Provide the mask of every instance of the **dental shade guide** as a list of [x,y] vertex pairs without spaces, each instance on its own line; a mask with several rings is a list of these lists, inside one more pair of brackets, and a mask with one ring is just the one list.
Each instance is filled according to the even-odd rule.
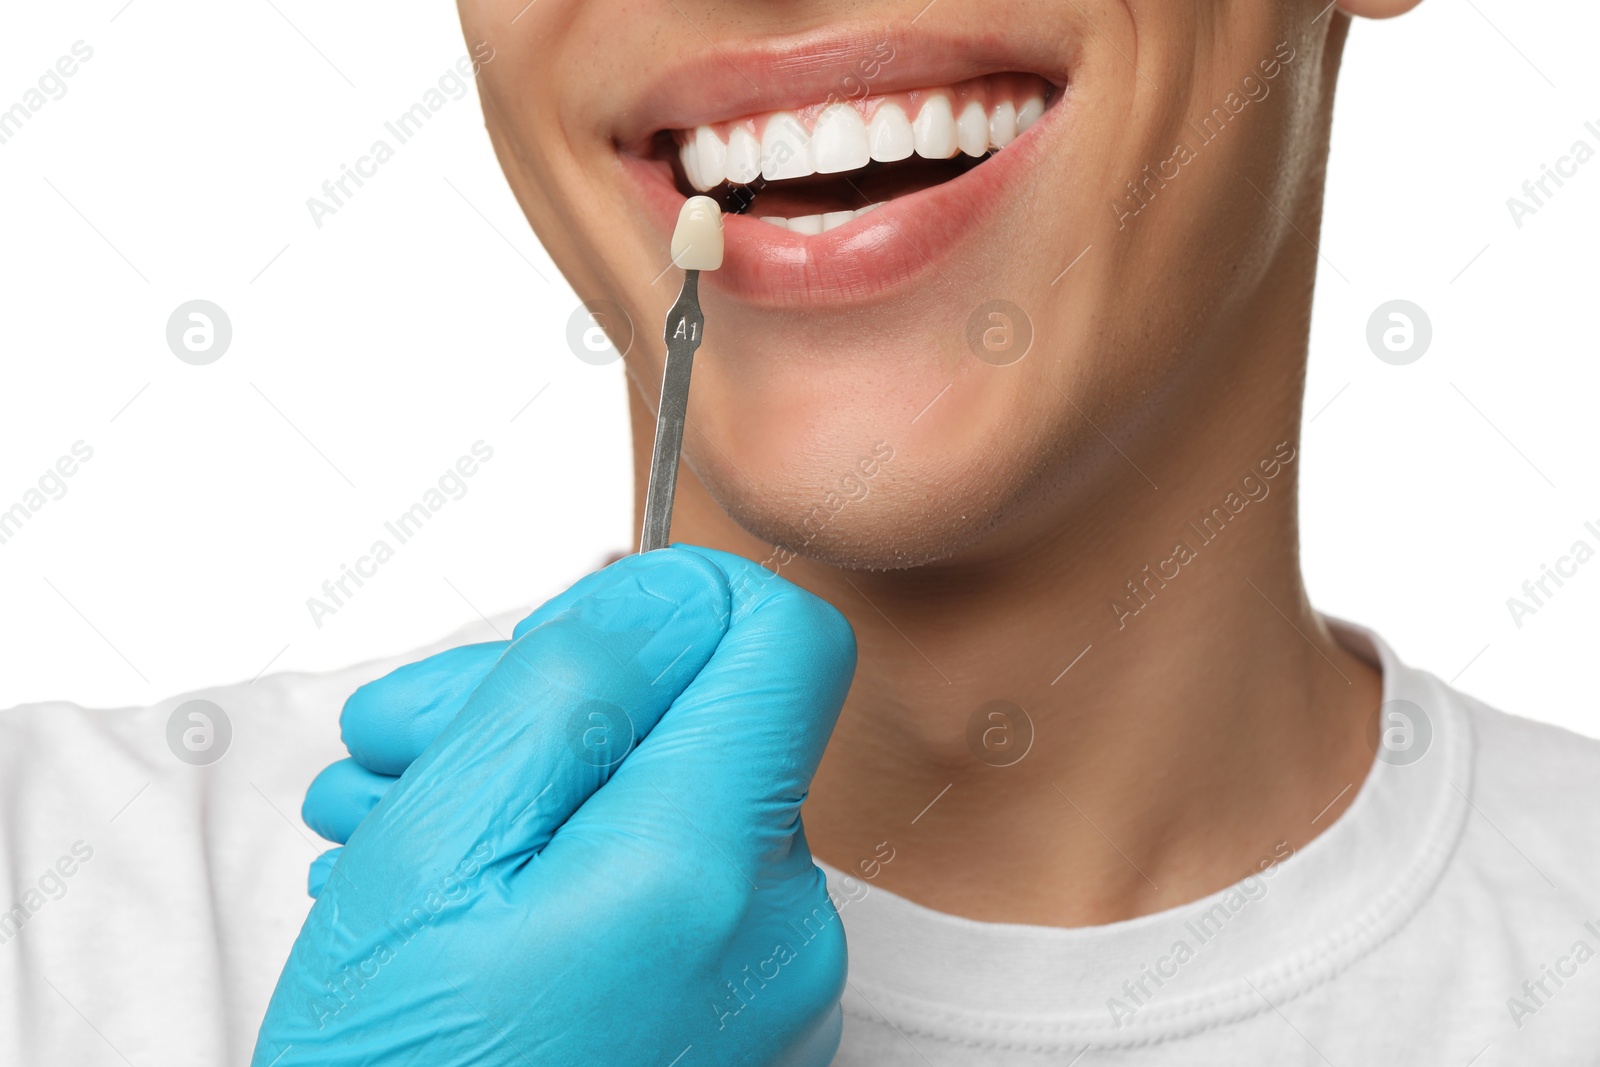
[[713,198],[697,195],[685,201],[671,241],[672,262],[686,271],[682,289],[666,318],[664,337],[667,349],[651,465],[646,496],[640,553],[668,546],[676,479],[682,446],[693,357],[704,333],[704,320],[697,292],[700,271],[717,269],[722,265],[724,246],[721,209]]

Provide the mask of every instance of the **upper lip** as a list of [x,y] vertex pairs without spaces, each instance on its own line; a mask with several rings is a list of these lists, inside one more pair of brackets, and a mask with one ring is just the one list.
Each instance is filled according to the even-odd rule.
[[653,136],[664,130],[679,130],[759,113],[799,108],[835,97],[840,100],[945,85],[984,75],[1005,72],[1033,73],[1064,87],[1071,58],[1067,44],[1019,29],[976,35],[951,35],[919,30],[858,27],[739,44],[707,41],[704,47],[670,65],[644,86],[622,114],[612,138],[624,150],[644,155]]

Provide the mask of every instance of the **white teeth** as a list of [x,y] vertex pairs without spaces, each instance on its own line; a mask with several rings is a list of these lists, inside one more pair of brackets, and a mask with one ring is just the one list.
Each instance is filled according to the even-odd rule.
[[956,118],[950,91],[927,92],[913,122],[900,104],[879,100],[869,124],[852,104],[834,103],[823,108],[810,132],[796,112],[784,111],[766,115],[759,140],[752,130],[764,122],[760,117],[728,125],[726,142],[707,124],[685,132],[679,155],[686,178],[697,191],[706,192],[723,183],[748,186],[761,178],[772,181],[859,170],[873,161],[894,162],[916,155],[931,159],[949,159],[960,153],[977,158],[1007,146],[1043,116],[1046,106],[1043,96],[1031,96],[1018,107],[1012,100],[1002,100],[989,109],[978,99],[969,99]]
[[847,210],[807,216],[791,219],[775,216],[761,216],[760,221],[773,225],[778,228],[806,235],[815,235],[826,232],[883,207],[884,203],[878,202],[856,210]]
[[961,151],[970,156],[979,157],[987,152],[989,145],[988,117],[982,104],[975,100],[969,102],[963,110],[957,123],[957,142]]
[[881,162],[893,162],[909,158],[914,153],[914,137],[911,125],[904,112],[898,105],[885,103],[877,108],[869,128],[870,153],[871,159]]
[[761,175],[761,144],[750,131],[741,125],[733,127],[728,140],[726,163],[728,181],[737,184],[749,184]]
[[1018,109],[1016,123],[1018,134],[1022,133],[1034,123],[1043,114],[1045,107],[1042,97],[1033,97],[1028,100]]
[[768,117],[762,140],[762,175],[769,181],[809,176],[815,172],[810,140],[798,116],[791,112],[780,112]]
[[1003,148],[1015,140],[1018,132],[1014,105],[1007,101],[997,105],[989,118],[988,134],[991,144],[997,148]]
[[923,105],[913,124],[913,134],[915,153],[921,157],[933,159],[944,159],[952,157],[956,153],[958,146],[954,118],[949,99],[941,94],[933,94]]
[[721,184],[727,176],[726,164],[727,146],[708,126],[701,126],[696,129],[694,141],[696,149],[700,188],[709,189]]
[[812,137],[813,162],[817,173],[830,174],[859,169],[871,161],[867,127],[856,107],[838,102],[826,108],[817,118]]
[[692,139],[680,147],[680,160],[687,179],[696,189],[702,192],[709,190],[713,186],[702,183],[698,162],[698,153],[696,141]]

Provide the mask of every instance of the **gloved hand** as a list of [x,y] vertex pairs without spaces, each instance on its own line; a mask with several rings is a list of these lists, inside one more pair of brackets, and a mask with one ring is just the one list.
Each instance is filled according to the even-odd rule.
[[[253,1062],[258,1067],[299,1065],[764,1064],[823,1067],[838,1049],[845,964],[844,934],[799,826],[799,809],[850,683],[855,647],[846,622],[829,606],[747,560],[710,550],[675,548],[626,559],[585,580],[532,616],[476,685],[473,672],[494,656],[495,645],[457,651],[452,675],[438,657],[368,688],[364,701],[375,707],[387,681],[397,698],[388,734],[345,716],[346,742],[368,765],[341,772],[381,799],[350,833],[290,955],[263,1023]],[[406,768],[407,748],[448,717],[436,739]],[[405,770],[391,788],[377,775]]]

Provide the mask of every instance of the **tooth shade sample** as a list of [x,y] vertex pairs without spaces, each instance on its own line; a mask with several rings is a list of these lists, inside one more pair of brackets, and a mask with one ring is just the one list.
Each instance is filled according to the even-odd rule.
[[702,188],[711,188],[723,182],[726,176],[726,144],[708,127],[702,126],[696,129],[695,142],[698,167]]
[[771,116],[767,121],[762,140],[762,174],[768,181],[808,176],[815,172],[810,141],[798,116],[791,112],[780,112]]
[[961,151],[970,156],[982,156],[987,152],[989,145],[989,128],[988,117],[982,104],[976,101],[970,101],[963,110],[957,124],[957,142]]
[[823,216],[818,214],[789,219],[789,229],[793,232],[809,235],[819,235],[823,229]]
[[1019,134],[1025,131],[1043,114],[1045,107],[1043,99],[1035,97],[1025,101],[1018,111],[1016,123]]
[[683,206],[672,237],[671,250],[673,263],[681,269],[715,271],[723,264],[724,242],[722,215],[719,205],[711,197],[697,196],[688,199]]
[[789,229],[789,221],[786,217],[761,216],[760,220],[786,230]]
[[761,144],[750,131],[741,125],[731,129],[727,146],[726,165],[726,177],[729,182],[737,184],[749,184],[761,175]]
[[949,99],[941,94],[933,94],[924,103],[913,124],[914,147],[917,155],[932,159],[946,159],[954,156],[958,148],[954,118]]
[[911,125],[904,112],[898,105],[885,103],[878,107],[869,127],[870,158],[880,162],[893,162],[909,158],[914,153],[914,137]]
[[834,104],[825,109],[818,117],[812,135],[813,164],[817,173],[828,174],[855,170],[865,166],[871,160],[867,127],[856,108],[847,104]]
[[989,139],[991,144],[998,148],[1002,148],[1014,141],[1018,133],[1014,105],[1006,100],[995,107],[989,117]]
[[852,210],[825,213],[822,217],[822,225],[823,233],[853,220],[857,213]]

